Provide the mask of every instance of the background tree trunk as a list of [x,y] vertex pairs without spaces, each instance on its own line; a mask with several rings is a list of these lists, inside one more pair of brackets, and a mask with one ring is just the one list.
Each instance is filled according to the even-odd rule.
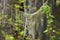
[[[2,14],[1,18],[2,16],[2,21],[0,21],[0,27],[1,25],[0,31],[0,40],[5,40],[3,33],[1,33],[3,31],[6,35],[6,33],[10,34],[13,33],[13,27],[12,26],[8,24],[8,19],[12,17],[13,18],[12,23],[14,20],[15,12],[14,5],[16,1],[14,0],[0,0],[0,14]],[[3,37],[2,38],[2,36],[3,36]]]

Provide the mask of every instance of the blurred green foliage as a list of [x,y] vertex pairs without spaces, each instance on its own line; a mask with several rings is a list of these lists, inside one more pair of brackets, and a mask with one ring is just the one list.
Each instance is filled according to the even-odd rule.
[[[60,31],[55,31],[57,30],[53,29],[53,19],[55,18],[51,13],[51,7],[47,5],[43,5],[40,10],[41,11],[45,11],[46,12],[47,22],[47,28],[44,32],[45,34],[46,32],[46,34],[50,39],[51,40],[56,40],[56,39],[56,35],[52,35],[52,33],[55,33],[60,35]],[[24,33],[24,29],[21,29],[20,27],[20,23],[21,25],[22,21],[20,17],[20,13],[17,13],[15,17],[16,19],[16,20],[13,26],[14,28],[13,27],[14,31],[17,31],[17,36],[18,38],[16,39],[21,40],[22,40]],[[6,34],[2,31],[0,30],[1,31],[5,38],[5,40],[14,40],[15,39],[14,35],[8,35],[6,32]],[[17,0],[17,4],[14,5],[16,9],[16,10],[20,8],[23,8],[23,6],[20,6],[20,4],[25,2],[25,0]],[[12,25],[12,18],[10,18],[7,20],[9,25]],[[5,18],[2,18],[2,14],[0,12],[0,22],[2,23],[2,20]],[[26,36],[26,40],[30,40],[30,39],[29,35],[27,38]],[[0,28],[1,30],[1,26],[5,26],[3,24],[0,24]],[[7,18],[8,15],[4,16]],[[57,38],[59,40],[60,40],[60,37]],[[42,10],[43,9],[45,10]]]

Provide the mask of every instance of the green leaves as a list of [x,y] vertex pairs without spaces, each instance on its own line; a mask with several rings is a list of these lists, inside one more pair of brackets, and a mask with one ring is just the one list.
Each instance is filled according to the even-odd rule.
[[18,0],[19,3],[25,2],[27,0]]
[[16,23],[21,24],[22,22],[22,20],[20,18],[20,14],[18,12],[16,15]]
[[14,40],[14,37],[11,35],[6,35],[5,38],[5,40]]
[[26,40],[30,40],[30,39],[29,35],[27,38],[26,36]]
[[50,6],[46,5],[44,6],[42,7],[44,7],[44,11],[47,13],[49,13],[51,9],[50,10]]
[[14,5],[16,9],[20,9],[18,8],[23,9],[23,3],[26,1],[24,0],[17,0],[17,3]]
[[20,35],[23,36],[24,32],[25,31],[23,31],[19,32]]
[[[40,8],[40,12],[43,12],[44,11],[46,15],[47,19],[47,29],[42,33],[46,33],[47,35],[48,36],[49,36],[51,40],[54,40],[54,37],[52,35],[53,32],[55,32],[57,31],[53,29],[53,18],[55,18],[51,13],[51,7],[48,5],[46,4],[44,5]],[[52,38],[51,39],[51,37],[52,37]]]
[[47,23],[49,24],[47,25],[51,25],[52,22],[53,24],[53,20],[51,19],[49,19]]
[[17,9],[21,7],[19,6],[21,5],[15,4],[15,8],[17,8]]
[[11,26],[12,22],[12,18],[9,18],[8,20],[8,24],[10,24]]

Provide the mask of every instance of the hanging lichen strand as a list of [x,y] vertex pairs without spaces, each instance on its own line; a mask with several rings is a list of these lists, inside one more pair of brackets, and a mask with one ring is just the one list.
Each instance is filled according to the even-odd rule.
[[[24,14],[26,16],[27,19],[26,19],[27,21],[26,21],[26,24],[25,24],[26,26],[25,26],[26,29],[25,30],[28,30],[28,33],[31,38],[30,38],[30,40],[35,40],[36,38],[37,40],[42,40],[43,39],[43,30],[44,30],[43,22],[44,23],[44,14],[46,14],[47,17],[48,17],[47,20],[50,20],[48,18],[50,18],[48,17],[50,15],[51,18],[51,14],[50,13],[52,12],[50,10],[52,10],[50,9],[50,6],[47,5],[47,1],[41,7],[37,12],[34,12],[34,13],[30,14],[29,13],[28,14],[26,13],[26,14]],[[25,34],[26,34],[26,31],[25,31]],[[48,21],[49,22],[49,21]],[[49,23],[48,24],[49,24]]]

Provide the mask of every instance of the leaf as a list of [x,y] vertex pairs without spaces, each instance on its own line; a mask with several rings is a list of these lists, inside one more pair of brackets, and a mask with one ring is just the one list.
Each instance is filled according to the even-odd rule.
[[48,32],[48,30],[45,30],[44,33]]
[[56,30],[53,30],[53,32],[56,32]]
[[15,4],[15,8],[17,8],[17,9],[21,7],[17,4]]
[[20,3],[25,2],[25,0],[19,0]]
[[24,32],[25,31],[23,31],[19,33],[22,37],[24,33]]
[[48,29],[52,30],[54,28],[51,27]]
[[6,35],[5,38],[5,40],[14,40],[14,37],[11,35]]

